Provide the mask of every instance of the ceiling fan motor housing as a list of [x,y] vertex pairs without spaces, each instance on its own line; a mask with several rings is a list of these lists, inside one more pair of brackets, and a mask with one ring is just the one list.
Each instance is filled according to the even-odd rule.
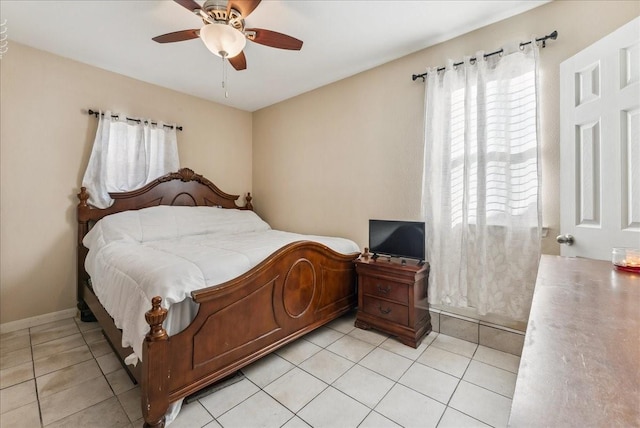
[[203,5],[201,10],[213,21],[216,23],[222,23],[227,24],[240,31],[244,31],[244,20],[240,12],[232,8],[230,9],[227,15],[227,0],[207,0]]

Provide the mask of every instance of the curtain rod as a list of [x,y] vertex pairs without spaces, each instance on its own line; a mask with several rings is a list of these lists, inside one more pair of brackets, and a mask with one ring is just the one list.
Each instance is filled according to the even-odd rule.
[[[548,39],[557,40],[558,32],[554,30],[553,32],[547,35],[540,38],[535,39],[536,42],[542,42],[542,48],[546,48],[546,40]],[[412,74],[412,80],[414,81],[421,77],[424,82],[428,73],[426,72],[420,74]],[[504,49],[498,50],[484,55],[485,59],[489,57],[494,55],[503,53]],[[532,40],[527,42],[521,42],[519,45],[521,49],[525,46],[531,44]],[[464,60],[453,64],[454,67],[464,64]],[[441,67],[437,69],[437,73],[446,69],[446,67]],[[474,57],[469,59],[472,62],[478,60]]]
[[[90,115],[94,115],[97,119],[98,115],[104,116],[104,113],[102,113],[95,111],[91,109],[88,109],[87,113]],[[143,122],[141,121],[143,120],[126,117],[126,120],[135,122],[139,123]],[[183,128],[182,126],[177,126],[176,124],[175,129],[176,129],[182,132]],[[168,127],[172,129],[175,127],[173,125],[163,124],[164,127]],[[119,118],[119,114],[114,114],[110,116],[113,118]],[[151,122],[149,123],[152,125],[157,125],[157,123],[155,122]],[[149,121],[144,121],[145,124],[150,122],[148,122]]]

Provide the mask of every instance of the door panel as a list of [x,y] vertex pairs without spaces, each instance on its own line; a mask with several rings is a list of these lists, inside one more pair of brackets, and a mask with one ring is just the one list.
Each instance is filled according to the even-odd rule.
[[640,17],[639,17],[560,64],[561,174],[561,233],[573,235],[575,244],[561,246],[561,255],[610,260],[612,247],[640,247]]
[[640,205],[638,202],[640,195],[640,109],[635,109],[631,111],[625,111],[622,120],[622,143],[621,164],[622,180],[621,178],[623,201],[622,199],[621,223],[624,230],[633,231],[640,231]]

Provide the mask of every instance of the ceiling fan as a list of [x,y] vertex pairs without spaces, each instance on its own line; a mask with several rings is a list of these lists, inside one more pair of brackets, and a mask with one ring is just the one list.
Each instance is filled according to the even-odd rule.
[[270,47],[292,50],[300,50],[303,42],[293,37],[273,31],[259,28],[245,28],[245,18],[260,4],[261,0],[208,0],[201,6],[193,0],[173,0],[201,18],[204,24],[200,29],[193,29],[178,31],[158,36],[151,39],[159,43],[168,43],[188,40],[200,37],[211,52],[228,60],[236,70],[246,70],[246,58],[243,51],[247,40]]

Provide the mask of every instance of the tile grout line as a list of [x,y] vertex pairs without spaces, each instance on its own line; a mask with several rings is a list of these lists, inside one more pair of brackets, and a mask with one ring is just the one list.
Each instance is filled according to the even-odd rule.
[[44,427],[44,423],[41,406],[39,394],[36,374],[34,354],[33,353],[33,347],[31,337],[31,326],[28,330],[29,340],[29,348],[31,356],[31,360],[33,373],[33,379],[36,398],[38,409],[38,413],[41,427]]
[[[393,384],[388,390],[376,403],[371,409],[366,404],[361,402],[356,398],[349,395],[344,392],[340,391],[341,392],[368,408],[370,409],[365,418],[357,425],[360,426],[364,420],[368,417],[390,392],[398,384],[411,390],[422,395],[420,392],[416,391],[411,388],[399,383],[399,381],[406,372],[416,363],[419,356],[415,359],[410,359],[394,352],[381,347],[382,343],[394,336],[388,336],[385,340],[376,346],[358,361],[354,365],[360,365],[359,363],[368,355],[370,355],[374,350],[379,348],[393,354],[412,361],[408,368],[399,376],[398,380],[391,379],[384,375],[368,368],[364,366],[360,366],[377,374],[387,379],[391,380]],[[433,341],[426,346],[424,351],[419,355],[421,355],[430,347]],[[392,420],[383,415],[381,415],[386,418]],[[397,424],[394,420],[393,422]],[[427,397],[431,399],[431,397]]]
[[[100,375],[108,385],[112,393],[112,396],[93,404],[87,408],[81,409],[53,422],[56,422],[84,411],[91,407],[98,405],[114,397],[117,399],[117,396],[111,385],[102,370],[98,365],[100,371]],[[53,341],[54,340],[60,339],[71,336],[79,333],[84,343],[89,349],[89,346],[83,333],[76,321],[75,318],[71,318],[74,322],[79,332],[71,334],[37,344],[36,346],[42,345]],[[36,395],[40,412],[41,424],[44,428],[44,423],[42,417],[42,411],[40,405],[40,399],[37,387],[37,379],[35,375],[35,359],[34,362],[34,380],[36,383]],[[79,365],[91,360],[85,360],[44,374],[41,376],[45,376],[67,368]],[[118,404],[131,423],[132,423],[118,398]],[[91,359],[97,363],[96,358],[90,350]],[[31,343],[31,332],[29,332],[30,338]],[[72,349],[79,348],[77,347]]]
[[[435,332],[437,336],[425,348],[416,358],[411,358],[382,347],[383,342],[384,343],[393,336],[388,336],[380,343],[376,345],[356,337],[350,335],[356,328],[352,329],[347,333],[335,329],[331,327],[327,326],[331,330],[341,334],[342,336],[320,348],[320,350],[326,350],[332,354],[352,363],[350,367],[336,379],[329,383],[328,383],[300,367],[300,365],[314,356],[317,352],[311,355],[298,363],[294,363],[279,355],[278,356],[294,366],[281,375],[271,381],[267,386],[288,373],[295,368],[297,368],[324,383],[326,387],[307,402],[301,409],[296,412],[291,411],[288,407],[266,392],[264,388],[257,385],[250,378],[245,378],[258,388],[256,392],[247,397],[237,404],[220,415],[221,416],[227,413],[232,409],[241,404],[261,391],[291,412],[294,415],[283,424],[285,425],[296,417],[297,417],[306,423],[306,421],[298,416],[299,412],[306,407],[321,394],[329,388],[332,388],[337,391],[348,396],[356,402],[366,407],[368,411],[364,418],[359,422],[358,426],[362,424],[373,412],[376,412],[375,408],[389,393],[398,384],[430,399],[445,405],[445,409],[437,423],[439,424],[444,416],[446,409],[450,407],[449,404],[459,387],[461,382],[468,371],[472,361],[476,361],[506,372],[513,374],[517,374],[498,366],[484,362],[479,360],[475,360],[480,344],[474,342],[475,349],[470,358],[465,355],[434,345],[433,347],[444,351],[451,352],[456,355],[460,355],[469,359],[464,371],[458,380],[455,388],[446,403],[443,403],[427,395],[413,389],[399,382],[399,381],[413,365],[417,363],[426,367],[451,376],[451,374],[430,366],[417,360],[432,346],[439,335]],[[404,370],[397,380],[392,379],[374,370],[373,372],[387,379],[391,380],[393,384],[385,394],[376,402],[374,406],[370,407],[364,403],[344,392],[334,386],[335,382],[341,378],[356,366],[359,366],[368,370],[372,370],[360,365],[359,363],[378,348],[384,350],[400,357],[405,358],[411,362],[408,368]],[[327,348],[346,336],[348,336],[352,339],[357,340],[372,346],[372,349],[356,361],[353,361]],[[43,426],[42,413],[40,406],[40,399],[37,386],[37,379],[35,375],[35,362],[33,358],[33,346],[31,340],[31,332],[29,328],[29,346],[30,350],[32,367],[34,374],[33,378],[36,391],[36,397],[38,405],[41,426]],[[108,381],[105,375],[100,367],[102,377],[103,377],[109,386],[112,394],[107,400],[112,398],[116,397],[119,405],[127,416],[129,416],[124,409],[120,400],[113,389],[112,385]],[[465,380],[468,383],[490,392],[494,393],[510,400],[513,398],[511,398],[487,388]],[[204,408],[207,414],[218,424],[218,420],[198,399],[197,401],[200,406]],[[479,420],[455,408],[451,407],[454,410],[462,414],[475,420]],[[82,330],[79,330],[84,343],[89,346]],[[128,420],[133,427],[136,421]],[[92,351],[91,353],[93,360],[97,361]],[[308,342],[318,346],[316,343],[306,340]],[[95,404],[100,404],[106,400],[104,400]],[[75,414],[87,409],[82,410],[74,413]],[[277,351],[273,353],[277,355]],[[500,352],[505,352],[503,351],[496,350]],[[212,422],[210,420],[207,424]],[[383,415],[383,417],[388,418]]]
[[[417,361],[420,357],[433,343],[435,339],[425,347],[425,349],[416,359],[412,359],[396,353],[390,350],[381,347],[382,343],[394,336],[388,336],[385,340],[378,345],[374,346],[374,348],[370,351],[353,365],[347,372],[343,373],[336,381],[346,374],[350,370],[357,365],[366,369],[366,367],[360,365],[360,362],[368,355],[372,353],[375,349],[379,348],[388,352],[394,353],[393,354],[412,361],[411,365],[403,372],[397,380],[391,379],[380,373],[373,371],[375,373],[395,383],[393,385],[377,402],[376,405],[371,408],[367,405],[363,403],[356,398],[340,390],[333,386],[334,380],[329,386],[346,395],[351,398],[355,401],[365,406],[369,411],[367,415],[363,420],[367,417],[373,412],[375,411],[375,407],[381,402],[396,385],[400,385],[410,390],[428,398],[437,402],[445,406],[445,411],[449,407],[449,403],[458,386],[462,380],[462,377],[458,378],[455,376],[458,380],[456,387],[449,398],[448,403],[443,403],[427,395],[423,394],[423,393],[401,383],[399,381],[402,377],[410,368],[414,364],[419,364],[447,375],[452,376],[450,373],[447,373],[436,368],[427,365]],[[474,352],[471,357],[467,357],[464,355],[456,353],[445,349],[437,347],[439,346],[434,346],[435,348],[450,352],[456,355],[459,355],[469,359],[469,361],[462,375],[463,377],[471,362],[474,358],[480,344],[475,343],[476,348],[475,348]],[[334,341],[322,348],[336,355],[349,361],[354,362],[349,360],[343,356],[336,353],[328,349],[327,348],[342,338],[341,338]],[[299,368],[309,374],[324,382],[323,380],[318,378],[311,373],[310,373],[297,365],[295,366]],[[460,411],[454,408],[451,408],[476,420],[477,419]],[[304,408],[319,395],[318,394],[306,404],[302,407]],[[349,333],[345,333],[337,331],[345,336],[349,336]],[[286,405],[280,402],[276,399],[282,405],[289,410]],[[444,415],[444,411],[438,422],[438,424]],[[350,336],[352,339],[360,340],[360,339]],[[372,346],[374,345],[368,342],[364,342]],[[311,356],[304,360],[305,361],[311,357]],[[323,392],[328,388],[326,388],[321,392]],[[286,360],[286,358],[282,357],[281,358]],[[468,343],[473,343],[472,341]],[[370,368],[366,370],[371,370]],[[482,389],[487,389],[486,387]],[[297,412],[295,414],[297,417]],[[490,390],[488,391],[495,392]],[[479,421],[483,423],[485,422]]]
[[[471,361],[477,361],[482,362],[474,359],[476,355],[479,345],[480,344],[475,343],[476,347],[473,354],[470,358],[465,355],[461,355],[464,357],[469,358],[469,362],[466,367],[464,372],[460,378],[457,378],[458,380],[456,387],[451,396],[447,402],[448,403],[443,403],[441,404],[445,404],[445,411],[449,406],[449,404],[452,397],[460,383],[463,379],[462,378],[468,369],[469,365],[470,365]],[[360,363],[363,359],[377,348],[381,348],[382,349],[393,353],[398,356],[406,358],[412,361],[412,365],[416,363],[423,365],[424,365],[424,364],[416,360],[421,356],[419,356],[415,359],[409,358],[402,355],[386,349],[381,347],[381,346],[384,341],[383,342],[375,347],[359,360],[356,362],[354,362],[354,366],[359,364],[361,368],[365,366],[361,366]],[[361,402],[355,398],[350,396],[350,395],[345,393],[346,395],[353,399],[357,402],[363,405],[368,408],[369,408],[369,411],[365,419],[373,412],[375,412],[375,405],[374,408],[370,408],[365,404]],[[342,355],[337,354],[334,352],[328,349],[327,348],[337,341],[337,340],[324,347],[323,349],[325,349],[330,352],[334,353],[334,354],[344,358]],[[471,416],[452,407],[452,409],[457,411],[475,420],[479,420]],[[498,393],[487,388],[483,387],[480,385],[475,385],[490,392],[493,392],[499,395],[503,395]],[[427,367],[448,375],[452,375],[435,368],[425,365]],[[403,386],[406,386],[404,385],[398,381],[387,378],[388,379],[393,381],[394,382],[394,386],[398,384],[399,384]],[[376,404],[376,405],[380,403],[388,393],[388,391]],[[509,371],[497,366],[491,366],[508,372],[510,372]],[[417,391],[416,391],[412,388],[408,387],[407,388],[422,395],[425,395]],[[434,346],[436,348],[444,350],[448,352],[452,352],[449,350],[445,349]],[[432,345],[433,341],[425,348],[425,351]],[[349,335],[348,333],[341,332],[339,332],[343,334],[343,337]],[[332,382],[331,386],[335,389],[343,393],[345,392],[343,392],[334,387]],[[380,374],[374,371],[376,373],[384,377],[387,377],[385,376]],[[401,378],[408,369],[400,376]],[[454,352],[454,354],[460,355],[462,354],[458,354]],[[431,399],[433,399],[433,398],[426,396],[427,397]],[[361,339],[354,338],[354,339],[359,340]],[[474,383],[470,382],[468,382],[472,384]],[[510,398],[508,397],[504,396],[506,397],[504,398]],[[439,400],[434,400],[437,402]],[[480,422],[484,423],[485,422],[479,421]],[[343,373],[343,375],[341,377],[345,375]],[[353,339],[353,336],[349,336],[352,337]],[[348,369],[351,370],[352,368]],[[311,401],[314,399],[310,400]]]
[[[294,365],[294,367],[288,370],[265,386],[266,387],[277,380],[284,376],[295,368],[297,368],[325,384],[326,384],[326,387],[311,399],[300,409],[296,412],[294,412],[290,409],[283,403],[282,403],[250,379],[248,377],[247,379],[260,389],[259,391],[246,398],[243,402],[245,401],[259,392],[262,391],[281,405],[286,409],[293,413],[294,416],[291,418],[289,420],[293,419],[293,417],[297,417],[306,423],[306,421],[301,417],[297,414],[306,407],[315,399],[321,394],[328,389],[332,388],[341,393],[349,397],[355,401],[369,409],[369,413],[367,415],[374,409],[369,408],[366,404],[362,403],[358,400],[333,386],[333,383],[339,379],[345,374],[358,364],[358,362],[354,362],[345,357],[334,352],[328,349],[327,348],[349,334],[353,329],[349,333],[345,333],[334,329],[330,327],[327,327],[343,335],[341,337],[329,343],[325,346],[320,348],[330,353],[346,360],[354,364],[345,372],[341,375],[331,383],[328,383],[314,375],[314,374],[307,371],[299,365],[308,360],[321,351],[319,351],[308,357],[304,360],[297,364],[296,364],[277,354],[277,350],[275,353],[280,358]],[[368,342],[363,341],[352,336],[348,336],[356,340],[359,340],[370,345],[375,347],[364,356],[359,360],[359,362],[381,345],[375,346]],[[224,412],[223,414],[225,414],[242,403],[241,402]],[[313,342],[307,340],[308,342],[313,344],[319,347],[319,345]],[[217,420],[214,416],[214,420],[218,421]],[[376,372],[375,373],[380,374]]]
[[[468,368],[476,353],[479,345],[477,345],[473,355],[471,357],[464,370],[455,387],[447,402],[445,412],[441,416],[436,427],[439,425],[446,412],[446,409],[450,408],[463,414],[467,416],[472,417],[471,416],[455,408],[450,406],[451,401],[453,397],[458,389]],[[485,422],[479,421],[483,424]],[[478,420],[475,417],[474,419]]]
[[[375,411],[375,407],[380,403],[396,385],[400,385],[409,389],[412,391],[424,396],[437,402],[444,404],[445,408],[445,412],[441,416],[438,422],[439,424],[446,411],[446,409],[450,407],[449,404],[458,387],[463,380],[463,378],[467,371],[472,361],[477,361],[483,363],[480,361],[475,359],[478,349],[480,345],[478,343],[474,343],[476,347],[471,357],[466,357],[466,355],[459,354],[446,349],[435,346],[434,347],[445,351],[453,353],[453,354],[462,356],[469,359],[469,361],[466,366],[464,371],[460,377],[453,376],[457,378],[457,382],[456,387],[449,398],[447,403],[443,403],[433,398],[418,391],[399,382],[400,378],[406,373],[413,364],[418,364],[423,365],[439,372],[452,376],[450,373],[445,372],[417,361],[424,352],[432,345],[435,340],[434,339],[416,359],[412,359],[396,353],[381,347],[381,346],[384,341],[380,344],[376,346],[364,356],[356,362],[355,361],[353,366],[338,378],[339,379],[356,365],[366,368],[366,367],[360,365],[360,363],[366,356],[370,354],[377,348],[379,348],[392,353],[401,357],[406,358],[412,361],[412,363],[403,373],[398,380],[394,380],[387,377],[375,371],[373,372],[384,377],[394,382],[393,386],[388,390],[376,404],[372,409],[364,403],[363,403],[356,398],[340,390],[333,386],[333,382],[327,386],[332,387],[338,391],[346,395],[369,409],[369,411],[365,417],[360,423],[361,424],[371,413]],[[481,385],[478,385],[472,382],[469,382],[465,380],[465,382],[472,384],[490,392],[500,395],[506,398],[510,399],[510,398],[490,389],[487,388]],[[486,424],[486,422],[481,421],[476,418],[461,411],[452,407],[450,408],[464,415],[480,422]],[[343,356],[335,353],[327,348],[342,338],[332,342],[322,349],[324,349],[342,358],[349,360]],[[303,408],[307,406],[314,399],[321,394],[317,394],[314,398],[309,401]],[[283,404],[273,397],[272,398],[289,410],[286,405]],[[309,374],[315,377],[314,375],[308,372],[296,365],[295,367],[297,367]],[[496,366],[491,366],[503,370],[510,373],[509,371]],[[350,334],[341,332],[343,336],[347,336]],[[357,340],[361,340],[351,336],[349,336]],[[303,362],[312,357],[311,356],[306,359]],[[368,342],[364,342],[371,345],[373,345]],[[326,388],[320,393],[324,392],[327,388]],[[282,357],[281,358],[286,360],[286,358]],[[297,416],[297,412],[294,414]],[[322,380],[316,377],[317,379]],[[393,336],[389,336],[388,338]]]
[[[484,387],[468,381],[463,379],[472,361],[476,361],[482,363],[481,361],[475,359],[478,349],[481,345],[478,343],[474,352],[462,375],[459,379],[457,384],[447,403],[446,407],[454,410],[472,419],[479,421],[479,422],[492,427],[489,423],[478,419],[477,418],[449,405],[458,388],[463,381],[476,386],[487,391],[500,395],[506,398],[510,398]],[[443,414],[438,422],[438,424],[440,423],[444,414]]]
[[[102,377],[106,383],[109,387],[113,395],[99,402],[94,404],[90,407],[103,403],[108,400],[115,398],[120,408],[129,421],[132,426],[134,421],[130,420],[129,416],[123,406],[116,393],[99,364],[96,357],[91,349],[91,347],[86,338],[84,333],[92,330],[87,330],[83,332],[75,318],[74,320],[82,338],[98,368]],[[75,414],[79,413],[87,409],[83,409],[76,412],[72,414]],[[70,414],[65,417],[71,416]],[[81,365],[82,363],[76,363]],[[102,330],[99,326],[100,330]],[[104,335],[104,331],[102,334]]]

